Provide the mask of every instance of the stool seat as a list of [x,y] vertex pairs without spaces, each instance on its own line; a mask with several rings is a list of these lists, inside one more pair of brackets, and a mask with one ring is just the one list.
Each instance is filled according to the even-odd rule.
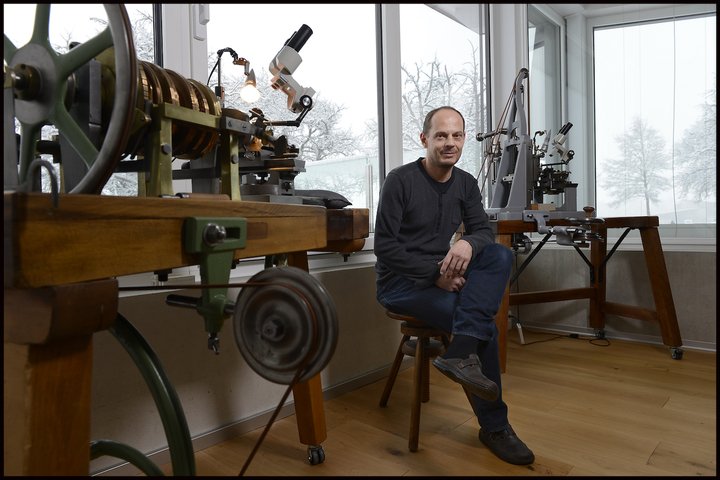
[[408,445],[409,450],[413,452],[417,451],[419,440],[419,427],[421,403],[429,401],[429,365],[431,359],[444,353],[449,343],[449,333],[431,326],[413,316],[396,312],[386,309],[386,314],[389,318],[400,321],[400,330],[403,335],[400,342],[381,398],[379,403],[382,408],[386,406],[403,359],[405,355],[415,357],[414,368],[414,392],[411,412],[410,431]]

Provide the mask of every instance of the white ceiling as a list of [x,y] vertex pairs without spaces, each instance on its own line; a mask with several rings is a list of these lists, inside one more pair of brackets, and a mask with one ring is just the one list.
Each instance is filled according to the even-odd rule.
[[667,7],[669,4],[587,4],[580,4],[565,3],[561,4],[545,4],[562,17],[567,17],[576,14],[581,14],[587,18],[628,12],[629,10],[634,11],[664,7]]

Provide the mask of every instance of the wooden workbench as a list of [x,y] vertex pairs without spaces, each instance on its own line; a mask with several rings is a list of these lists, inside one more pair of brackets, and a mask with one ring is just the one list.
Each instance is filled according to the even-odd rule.
[[[508,286],[496,318],[499,331],[499,350],[501,369],[504,373],[506,368],[507,354],[506,344],[509,306],[527,304],[583,299],[589,299],[589,326],[600,331],[604,330],[606,314],[610,314],[659,323],[664,344],[673,349],[673,358],[682,358],[682,343],[674,304],[658,230],[659,221],[657,216],[639,216],[637,217],[616,217],[604,218],[604,223],[593,224],[592,231],[598,233],[604,241],[591,241],[590,261],[594,274],[588,286],[571,289],[546,291],[511,293]],[[607,233],[608,229],[639,229],[645,260],[650,280],[655,307],[653,310],[607,301],[606,296],[606,271],[608,256]],[[510,248],[513,234],[537,232],[537,223],[520,220],[500,220],[494,223],[496,230],[496,241]],[[570,221],[563,219],[551,219],[546,222],[548,226],[570,225]]]
[[[117,314],[118,290],[117,276],[164,270],[198,264],[198,258],[183,251],[182,235],[184,219],[188,217],[244,217],[247,222],[247,242],[244,248],[236,250],[235,258],[247,258],[289,253],[289,264],[307,270],[307,251],[317,250],[349,252],[361,249],[369,230],[368,209],[327,210],[323,207],[287,204],[222,200],[99,196],[95,195],[60,195],[58,206],[54,208],[49,194],[4,193],[4,471],[5,475],[88,475],[91,401],[92,335],[112,326]],[[309,445],[320,445],[326,436],[320,374],[293,389],[300,441]]]

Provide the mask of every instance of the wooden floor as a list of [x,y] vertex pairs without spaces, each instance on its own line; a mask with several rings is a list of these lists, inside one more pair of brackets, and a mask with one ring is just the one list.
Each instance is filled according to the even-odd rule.
[[[328,431],[324,447],[325,463],[312,466],[306,461],[306,446],[299,442],[294,415],[275,422],[245,474],[249,476],[459,476],[535,475],[556,476],[626,475],[631,476],[716,476],[716,354],[685,349],[682,360],[673,360],[667,347],[613,340],[609,346],[592,345],[588,339],[559,338],[530,345],[533,341],[555,337],[551,333],[524,331],[526,345],[520,345],[516,332],[509,332],[507,373],[503,374],[503,393],[514,429],[535,453],[536,462],[529,466],[513,466],[499,460],[478,441],[478,424],[461,389],[431,367],[430,401],[422,406],[419,450],[412,454],[407,448],[412,369],[402,370],[386,408],[377,406],[384,384],[384,379],[325,402]],[[197,475],[237,475],[260,434],[259,429],[196,453]],[[169,464],[162,469],[170,475]]]

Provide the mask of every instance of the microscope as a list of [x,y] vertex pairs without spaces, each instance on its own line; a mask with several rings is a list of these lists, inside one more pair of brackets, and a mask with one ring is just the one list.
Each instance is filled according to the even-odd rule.
[[[566,146],[567,136],[573,124],[569,122],[565,123],[551,141],[551,130],[539,131],[530,139],[523,100],[524,86],[522,82],[528,78],[528,69],[522,68],[516,77],[509,101],[510,109],[505,126],[489,133],[478,133],[475,139],[484,143],[484,165],[488,169],[483,183],[488,182],[490,199],[486,210],[491,220],[519,220],[536,223],[538,233],[555,235],[559,245],[587,245],[587,241],[600,239],[591,229],[592,223],[601,223],[603,219],[595,218],[594,207],[584,207],[582,211],[577,211],[577,184],[569,180],[570,172],[564,168],[573,159],[575,152]],[[570,226],[547,226],[548,219],[566,219]],[[545,201],[546,195],[558,196],[563,200],[561,205]],[[529,239],[525,238],[516,242],[528,249]],[[544,142],[538,145],[537,136],[545,136]]]

